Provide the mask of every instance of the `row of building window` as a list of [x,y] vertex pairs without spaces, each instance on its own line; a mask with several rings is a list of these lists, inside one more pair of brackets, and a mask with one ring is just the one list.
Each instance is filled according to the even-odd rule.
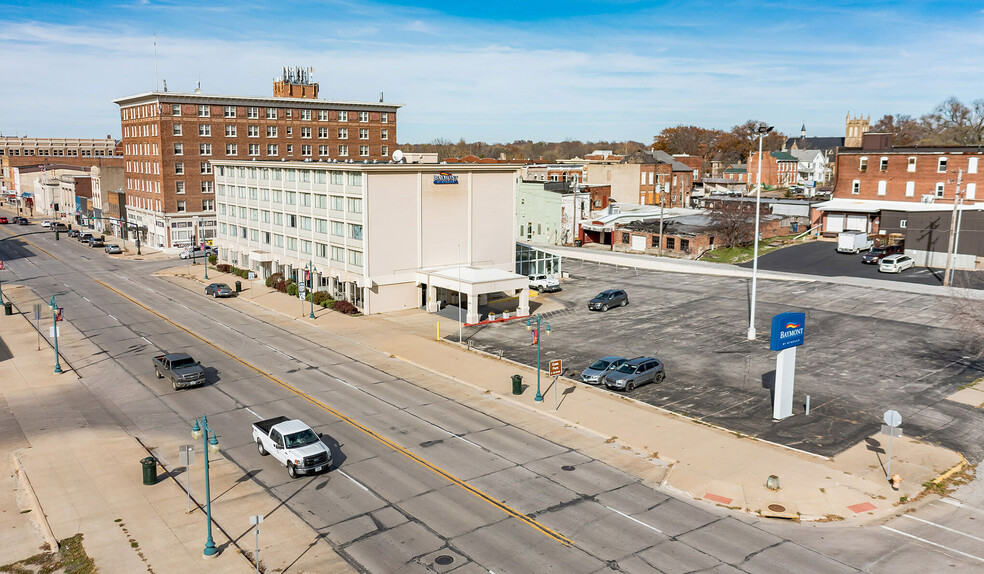
[[[665,237],[665,245],[664,249],[669,250],[676,250],[676,237]],[[681,251],[688,252],[690,248],[690,239],[681,238],[679,242],[679,250]],[[631,240],[629,232],[621,232],[621,242],[624,244],[630,244]],[[651,247],[655,248],[659,248],[659,235],[653,235],[651,238]],[[713,246],[713,237],[710,242]]]
[[347,261],[350,265],[363,267],[363,252],[334,245],[312,241],[233,224],[228,224],[219,222],[219,235],[248,240],[303,255],[312,255],[342,263]]
[[[247,137],[259,139],[261,131],[265,131],[267,138],[278,138],[278,126],[269,126],[247,125]],[[203,137],[212,137],[212,124],[198,124],[198,136]],[[224,125],[225,137],[238,137],[238,125]],[[314,131],[311,127],[301,127],[300,132],[301,139],[312,139]],[[370,140],[370,128],[358,128],[358,140]],[[318,127],[318,139],[330,139],[330,128],[324,127]],[[172,136],[183,136],[183,124],[175,123],[172,127]],[[349,128],[337,128],[337,139],[349,139]],[[388,140],[389,129],[381,129],[379,139]],[[285,137],[293,137],[293,126],[285,126]],[[156,124],[154,128],[152,135],[156,136]],[[130,128],[124,128],[125,133]],[[129,133],[124,134],[130,137]],[[144,136],[149,135],[144,132]]]
[[[975,199],[976,195],[976,183],[967,183],[964,187],[964,197],[967,199]],[[946,182],[936,182],[933,195],[938,198],[943,198],[945,194]],[[877,182],[877,196],[883,196],[887,195],[887,180],[882,180]],[[905,188],[905,197],[915,197],[915,181],[907,181]],[[857,195],[861,192],[861,180],[853,180],[851,193]]]
[[[314,157],[314,146],[309,144],[300,145],[300,156],[305,157]],[[261,156],[262,144],[248,144],[248,155],[252,157]],[[266,155],[272,157],[278,157],[280,148],[279,144],[266,144]],[[199,156],[211,156],[213,148],[210,143],[200,143],[199,148]],[[331,145],[319,145],[317,156],[324,158],[331,157]],[[238,156],[238,144],[225,144],[225,155],[233,157]],[[337,145],[337,157],[349,157],[349,145]],[[173,156],[184,156],[184,145],[180,143],[173,143]],[[370,157],[370,145],[360,145],[358,155],[362,157]],[[294,144],[286,144],[286,154],[291,156],[294,152]],[[380,146],[380,155],[384,157],[388,156],[388,146]],[[153,155],[157,155],[156,143],[154,144]]]
[[261,222],[293,229],[297,229],[340,237],[346,237],[359,241],[363,240],[363,225],[332,220],[302,216],[294,214],[249,208],[235,205],[230,206],[219,203],[217,215],[226,216],[230,219],[239,219],[245,221]]
[[343,185],[347,178],[348,186],[362,186],[362,172],[327,171],[322,170],[294,169],[217,166],[217,175],[222,176],[255,179],[263,181],[284,181],[293,182],[297,181],[307,183],[311,182],[324,184],[329,182],[334,185]]
[[[937,173],[946,173],[948,164],[948,157],[937,157]],[[969,157],[968,162],[967,173],[974,174],[978,171],[978,157]],[[909,156],[907,159],[907,172],[916,173],[917,160],[917,156]],[[888,170],[889,157],[883,156],[879,158],[879,171],[884,172]],[[859,157],[859,172],[867,172],[869,157]]]
[[113,151],[98,149],[94,150],[90,149],[8,149],[0,147],[0,156],[29,156],[52,157],[113,157]]
[[[228,197],[267,202],[275,204],[292,205],[303,207],[313,207],[317,209],[330,209],[331,211],[346,212],[353,214],[361,214],[363,210],[363,198],[353,197],[346,198],[341,196],[299,192],[262,188],[228,186]],[[218,196],[226,197],[227,187],[221,184],[218,187]]]
[[[285,118],[293,118],[295,110],[299,119],[303,121],[310,121],[316,117],[318,121],[328,121],[349,122],[349,111],[342,110],[336,111],[336,119],[330,121],[330,110],[317,110],[284,108]],[[212,105],[197,105],[197,117],[212,117]],[[260,119],[261,107],[246,107],[246,119]],[[366,111],[351,112],[353,117],[361,123],[368,123],[370,119],[370,112]],[[279,119],[281,109],[268,107],[264,109],[265,119]],[[224,106],[221,117],[232,118],[237,118],[237,108],[233,106]],[[182,115],[182,109],[180,104],[171,104],[172,116],[178,117]],[[388,123],[389,117],[389,112],[380,112],[380,123]]]

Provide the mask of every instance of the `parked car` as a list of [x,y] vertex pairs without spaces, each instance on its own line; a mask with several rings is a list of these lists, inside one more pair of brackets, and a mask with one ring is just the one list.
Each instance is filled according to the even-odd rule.
[[604,383],[607,388],[619,390],[630,391],[637,387],[650,382],[661,383],[665,378],[665,368],[661,361],[652,357],[640,357],[626,362],[605,376]]
[[105,247],[105,252],[109,254],[121,254],[122,250],[120,246],[116,244],[107,244]]
[[92,233],[86,232],[80,232],[80,233],[77,237],[78,241],[84,243],[88,243],[91,238],[93,237]]
[[606,311],[610,308],[618,306],[624,307],[629,303],[626,291],[615,289],[610,289],[600,293],[588,302],[588,310],[595,310]]
[[862,263],[869,264],[877,264],[884,258],[890,255],[902,253],[902,247],[897,245],[884,245],[871,248],[868,252],[863,255],[861,259]]
[[233,292],[229,285],[222,283],[211,283],[205,289],[205,294],[210,295],[216,298],[221,297],[232,297]]
[[561,289],[559,281],[554,277],[543,274],[528,275],[529,283],[529,288],[537,291],[541,293],[546,292],[553,292],[560,291]]
[[104,239],[100,236],[91,236],[89,239],[89,243],[90,247],[104,247],[105,245]]
[[60,222],[53,222],[50,227],[51,231],[56,231],[65,232],[69,230],[69,226],[64,223]]
[[210,256],[215,254],[215,250],[211,248],[204,248],[198,247],[192,248],[188,247],[179,254],[180,259],[196,258]]
[[42,220],[41,224],[42,228],[50,228],[52,223],[50,220]]
[[18,225],[29,225],[30,223],[27,218],[23,217],[18,217],[16,218],[15,218]]
[[593,363],[581,373],[581,380],[586,383],[591,384],[599,384],[609,372],[629,361],[626,358],[614,356],[607,356],[598,360]]
[[0,224],[8,224],[9,222],[7,217],[0,217]]
[[68,236],[71,237],[78,238],[80,235],[80,231],[76,229],[70,229],[68,232]]
[[286,467],[289,476],[294,479],[303,474],[312,474],[330,469],[332,458],[331,451],[322,441],[320,435],[300,420],[282,416],[257,422],[252,424],[252,436],[261,457],[270,454]]
[[914,266],[914,260],[910,257],[903,254],[895,254],[883,258],[879,264],[878,272],[895,273],[899,273]]
[[205,371],[201,364],[186,353],[162,354],[153,358],[155,373],[157,378],[170,378],[174,390],[186,387],[204,385],[206,381]]

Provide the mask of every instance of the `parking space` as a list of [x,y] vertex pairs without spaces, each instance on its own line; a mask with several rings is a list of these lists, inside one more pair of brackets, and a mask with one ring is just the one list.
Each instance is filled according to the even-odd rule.
[[[878,265],[861,263],[862,254],[843,254],[836,251],[837,243],[830,241],[814,241],[777,250],[759,257],[759,269],[765,270],[833,277],[858,277],[938,286],[942,284],[943,269],[922,267],[915,267],[898,274],[878,272]],[[984,273],[958,270],[954,275],[953,286],[978,289],[984,289]],[[741,264],[742,267],[751,268],[752,262]]]
[[[823,455],[833,456],[879,430],[883,412],[890,408],[902,413],[906,435],[922,437],[978,460],[984,455],[984,418],[977,409],[945,399],[961,386],[983,375],[984,363],[976,358],[973,336],[951,326],[955,307],[966,302],[946,298],[819,282],[758,281],[757,341],[746,341],[749,279],[648,271],[567,260],[563,268],[573,276],[563,283],[563,292],[540,296],[561,304],[563,308],[544,314],[552,332],[541,340],[542,366],[550,359],[563,359],[566,375],[573,377],[599,357],[613,355],[627,357],[656,356],[666,364],[667,379],[662,384],[641,386],[628,396],[746,434]],[[778,422],[771,420],[771,389],[777,353],[768,350],[769,320],[774,314],[798,309],[807,313],[806,345],[798,349],[794,416]],[[523,324],[505,323],[464,330],[471,346],[530,365],[536,364],[536,351]],[[602,313],[587,310],[587,301],[603,289],[626,289],[631,304]],[[811,396],[812,414],[803,414],[807,394]]]

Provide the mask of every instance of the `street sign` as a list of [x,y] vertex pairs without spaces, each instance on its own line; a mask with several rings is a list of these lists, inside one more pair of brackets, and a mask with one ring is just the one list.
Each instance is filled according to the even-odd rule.
[[887,425],[881,425],[881,433],[887,435],[891,437],[902,437],[903,433],[902,429],[897,427],[891,427]]
[[551,360],[549,363],[549,376],[558,376],[562,374],[562,360]]
[[304,299],[306,294],[306,288],[304,284],[300,284],[299,286],[298,284],[298,296],[300,299]]
[[261,515],[252,515],[254,516],[250,516],[250,524],[253,525],[257,525],[263,522],[263,516]]
[[179,445],[179,464],[186,467],[194,463],[194,453],[195,453],[193,445]]
[[33,306],[33,310],[34,320],[39,321],[41,318],[42,309],[42,305],[39,303],[34,303]]
[[901,415],[897,411],[893,410],[889,410],[884,413],[883,421],[890,427],[897,427],[902,423]]
[[250,280],[252,280],[256,279],[256,273],[252,271],[249,271],[248,273],[248,277],[246,277]]
[[56,335],[56,328],[57,330],[57,335],[60,335],[60,328],[57,328],[53,326],[54,327],[49,327],[49,337],[55,337]]

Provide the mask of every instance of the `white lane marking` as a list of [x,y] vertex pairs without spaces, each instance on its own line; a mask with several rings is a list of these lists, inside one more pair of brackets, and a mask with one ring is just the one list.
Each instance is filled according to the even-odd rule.
[[109,317],[118,322],[120,321],[116,318],[116,317],[111,314],[107,314]]
[[616,509],[606,506],[604,507],[622,516],[656,532],[662,533],[662,531],[633,517],[630,516]]
[[943,498],[938,501],[944,503],[961,508],[967,511],[973,512],[984,515],[984,510],[973,507],[951,498]]
[[179,306],[184,308],[188,310],[191,310],[187,306],[181,303],[177,303]]
[[358,388],[353,385],[342,379],[337,377],[334,377],[336,381],[337,381],[343,384],[352,388]]
[[441,427],[430,421],[423,421],[426,422],[432,426],[452,437],[458,439],[479,449],[484,451],[483,447],[450,431]]
[[984,562],[984,558],[976,556],[950,548],[944,545],[933,542],[895,529],[884,525],[880,527],[896,533],[942,549],[965,557]]
[[81,297],[86,301],[91,303],[91,302],[87,297],[83,296]]
[[984,539],[974,536],[952,528],[913,516],[906,514],[905,513],[904,517],[924,523],[951,532],[982,542],[984,542]]
[[336,468],[336,472],[337,472],[348,479],[361,488],[366,492],[370,492],[368,488],[341,470]]
[[223,323],[219,323],[219,325],[227,329],[232,330],[233,330],[232,328],[227,325]]
[[251,413],[255,416],[260,419],[262,419],[262,417],[248,407],[244,407],[245,409],[246,410]]
[[148,344],[153,345],[153,344],[150,340],[145,337],[142,336],[141,338],[147,342]]
[[64,286],[68,288],[72,288],[66,283],[63,283]]

